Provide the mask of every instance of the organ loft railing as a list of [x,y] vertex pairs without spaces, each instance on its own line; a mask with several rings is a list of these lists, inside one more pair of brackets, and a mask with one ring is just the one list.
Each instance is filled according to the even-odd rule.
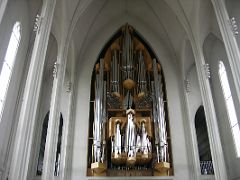
[[173,174],[171,158],[169,151],[170,143],[170,138],[166,138],[169,133],[167,117],[167,110],[166,97],[161,66],[149,51],[140,38],[131,26],[127,25],[122,28],[118,34],[105,49],[105,51],[95,66],[93,79],[94,81],[93,104],[91,108],[94,114],[90,112],[90,125],[89,142],[88,175],[93,176],[167,176]]

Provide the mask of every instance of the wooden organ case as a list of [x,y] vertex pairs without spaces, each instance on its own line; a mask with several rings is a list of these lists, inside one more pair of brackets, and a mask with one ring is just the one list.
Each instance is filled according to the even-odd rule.
[[116,37],[106,46],[104,51],[95,66],[93,76],[91,101],[90,116],[90,122],[87,176],[168,176],[173,174],[170,147],[169,129],[168,124],[166,97],[165,88],[161,66],[158,62],[145,43],[141,39],[131,26],[125,25],[121,29]]

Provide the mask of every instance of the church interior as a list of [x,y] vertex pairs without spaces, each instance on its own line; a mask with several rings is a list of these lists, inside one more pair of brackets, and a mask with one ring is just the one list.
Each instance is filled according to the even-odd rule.
[[239,32],[240,22],[240,0],[60,0],[0,0],[0,176],[0,180],[106,180],[110,179],[121,180],[125,179],[140,180],[240,180],[240,36]]

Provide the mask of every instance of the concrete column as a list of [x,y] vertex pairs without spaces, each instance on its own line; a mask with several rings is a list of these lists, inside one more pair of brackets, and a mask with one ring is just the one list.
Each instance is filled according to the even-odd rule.
[[[50,112],[48,126],[47,136],[46,140],[44,158],[43,167],[43,171],[42,180],[53,180],[54,178],[54,166],[56,157],[56,153],[58,137],[59,124],[60,114],[60,109],[61,95],[63,87],[67,57],[68,49],[68,44],[70,43],[62,43],[63,45],[59,50],[58,58],[56,63],[56,67],[54,71],[54,77],[52,93],[51,98]],[[62,177],[61,173],[63,173],[63,169],[60,169],[60,175],[58,176]],[[63,126],[66,126],[66,122],[64,119],[63,124]],[[60,167],[62,167],[61,164]]]
[[7,5],[8,0],[0,0],[0,24],[1,24],[4,13]]
[[208,132],[209,140],[212,156],[215,174],[215,180],[228,180],[227,175],[225,163],[223,153],[223,151],[220,138],[220,134],[219,132],[217,119],[210,86],[209,81],[208,75],[207,75],[205,67],[205,61],[202,50],[201,46],[195,43],[192,43],[193,50],[194,54],[198,77],[200,88],[202,98],[205,112],[207,128]]
[[184,121],[185,135],[186,138],[188,143],[187,144],[188,158],[190,165],[190,179],[199,180],[200,180],[200,174],[201,176],[200,170],[200,166],[198,150],[197,144],[196,133],[195,128],[194,119],[192,119],[190,115],[191,115],[190,108],[191,104],[189,101],[189,94],[192,93],[189,88],[190,88],[191,84],[186,85],[185,83],[190,83],[189,79],[189,74],[187,74],[185,78],[186,78],[182,85],[186,88],[184,90],[182,93],[184,94],[183,99],[185,105],[182,108],[184,113],[183,114]]
[[71,170],[70,172],[71,166],[71,158],[72,154],[70,150],[71,150],[73,142],[71,140],[73,132],[73,107],[74,109],[73,103],[74,99],[73,90],[73,86],[71,82],[70,83],[68,88],[67,86],[68,98],[68,102],[67,107],[68,109],[67,114],[67,118],[64,125],[63,130],[63,136],[61,152],[61,160],[60,169],[62,170],[60,173],[60,179],[63,180],[68,180],[70,177]]
[[9,176],[9,180],[26,180],[28,174],[30,162],[31,161],[30,156],[32,149],[33,140],[34,134],[34,130],[37,118],[36,118],[39,100],[40,92],[42,81],[45,59],[48,43],[50,33],[51,29],[55,6],[56,4],[56,0],[44,0],[41,15],[41,24],[37,32],[32,54],[29,70],[24,91],[23,100],[20,115],[19,121],[17,129],[15,142],[14,147]]
[[222,36],[226,50],[233,77],[239,103],[240,101],[240,54],[236,39],[233,33],[231,24],[227,10],[224,2],[222,1],[224,0],[211,0],[214,8],[217,20]]

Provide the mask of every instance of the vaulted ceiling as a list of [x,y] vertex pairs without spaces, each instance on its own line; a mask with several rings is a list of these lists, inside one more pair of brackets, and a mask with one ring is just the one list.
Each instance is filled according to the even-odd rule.
[[[84,54],[90,43],[93,43],[95,38],[98,38],[105,33],[109,33],[109,40],[116,30],[126,23],[131,24],[145,39],[151,45],[151,40],[146,37],[143,29],[147,29],[148,34],[151,33],[163,44],[172,58],[174,63],[180,68],[179,70],[184,74],[194,63],[194,59],[186,58],[183,57],[184,52],[189,51],[184,48],[189,48],[188,36],[191,32],[196,35],[198,41],[203,44],[204,40],[210,32],[211,32],[220,37],[220,33],[217,25],[216,20],[210,0],[127,0],[72,0],[68,1],[58,1],[53,24],[52,32],[60,44],[63,39],[67,37],[71,38],[75,46],[76,57],[78,57],[79,61]],[[103,41],[107,41],[105,38]]]

